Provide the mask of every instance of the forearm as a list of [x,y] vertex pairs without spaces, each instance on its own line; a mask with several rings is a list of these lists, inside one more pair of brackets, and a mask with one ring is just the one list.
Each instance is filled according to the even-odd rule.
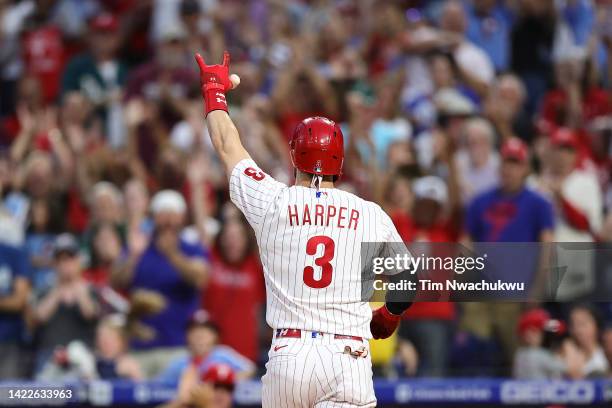
[[22,161],[28,150],[32,140],[33,136],[32,132],[25,131],[21,131],[13,143],[10,150],[10,156],[12,161],[16,163]]
[[95,301],[87,294],[82,295],[84,296],[80,296],[78,303],[81,314],[88,320],[92,319],[97,316],[98,309]]
[[205,226],[206,220],[208,216],[208,206],[207,202],[208,198],[205,192],[205,189],[200,181],[196,183],[191,183],[191,200],[192,214],[201,242],[206,244],[210,243],[211,239]]
[[59,297],[56,292],[52,292],[43,299],[40,304],[36,307],[35,312],[36,321],[39,323],[45,323],[57,309],[59,304]]
[[120,288],[124,288],[128,286],[132,280],[134,273],[134,271],[138,258],[130,254],[129,258],[123,261],[118,261],[112,269],[111,274],[110,280],[113,287]]
[[220,110],[216,110],[209,113],[206,119],[209,132],[213,145],[225,166],[225,169],[229,178],[233,169],[238,162],[250,156],[244,148],[240,140],[239,134],[237,129],[227,112]]
[[22,278],[18,278],[15,283],[13,292],[11,295],[4,297],[0,297],[0,312],[22,312],[26,306],[29,294],[29,285],[26,280]]
[[167,254],[167,255],[170,262],[179,272],[183,279],[196,287],[201,287],[205,282],[207,274],[207,268],[205,263],[199,259],[192,259],[185,256],[177,250]]
[[25,305],[25,301],[18,296],[17,294],[13,294],[5,297],[0,297],[0,312],[7,312],[12,313],[21,311]]

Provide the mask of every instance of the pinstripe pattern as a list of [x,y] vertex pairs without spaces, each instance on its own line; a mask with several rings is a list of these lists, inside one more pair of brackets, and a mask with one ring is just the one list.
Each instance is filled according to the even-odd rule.
[[[379,206],[346,192],[335,189],[322,189],[319,198],[314,189],[298,186],[288,187],[267,175],[249,158],[235,165],[230,178],[230,198],[244,214],[256,234],[265,277],[267,298],[266,321],[273,328],[289,328],[370,338],[369,324],[371,317],[371,310],[367,302],[362,301],[361,244],[365,242],[397,242],[402,241],[390,219]],[[373,398],[370,357],[357,359],[343,353],[345,341],[336,340],[333,344],[323,344],[315,339],[304,339],[275,352],[271,349],[266,375],[262,378],[264,407],[314,406],[319,407],[369,406]],[[324,256],[331,237],[334,250],[328,262],[331,266],[331,282],[323,287],[312,286],[324,281],[323,268],[315,263]],[[379,250],[368,247],[368,258],[392,250],[388,246]],[[305,267],[313,267],[311,283],[307,285]],[[316,250],[314,255],[307,255],[307,245],[313,245]]]
[[[368,343],[351,340],[339,340],[327,335],[310,338],[310,331],[299,339],[287,338],[275,338],[270,349],[266,372],[262,379],[262,407],[304,408],[309,407],[376,407],[376,400],[373,390],[371,364],[370,357],[356,358],[344,353],[344,346],[355,348],[363,345],[369,348]],[[274,348],[280,346],[276,352]]]

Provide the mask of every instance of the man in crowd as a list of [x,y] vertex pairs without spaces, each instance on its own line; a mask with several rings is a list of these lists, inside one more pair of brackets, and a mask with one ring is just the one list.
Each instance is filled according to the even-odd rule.
[[[527,243],[535,242],[546,243],[552,242],[554,223],[553,211],[550,203],[542,196],[526,186],[526,180],[530,171],[528,147],[520,139],[511,138],[502,145],[501,152],[500,182],[498,187],[477,196],[468,207],[466,215],[466,228],[471,242],[504,242]],[[480,339],[491,339],[495,334],[504,351],[504,361],[500,365],[504,369],[498,374],[506,374],[516,347],[516,337],[514,331],[520,312],[520,303],[510,303],[501,302],[492,304],[474,303],[464,303],[463,327]],[[537,266],[537,248],[532,245],[519,261],[519,265],[514,265],[518,273],[533,271]],[[507,260],[499,259],[498,266],[508,265]]]
[[[550,140],[551,149],[545,163],[545,167],[541,180],[541,187],[549,196],[555,207],[558,220],[554,232],[554,242],[580,242],[589,243],[597,240],[603,223],[603,201],[600,186],[596,177],[593,173],[579,167],[578,151],[580,146],[574,131],[566,128],[561,128],[552,133]],[[568,266],[564,281],[572,284],[562,285],[559,289],[560,300],[575,300],[580,296],[588,295],[595,287],[595,279],[593,265],[594,260],[593,251],[587,251],[585,246],[581,246],[583,250],[577,250],[567,252],[557,251],[560,264]]]
[[114,285],[131,290],[142,288],[158,292],[164,296],[166,303],[165,309],[157,315],[145,321],[154,331],[151,340],[135,342],[134,346],[141,350],[134,355],[139,360],[147,377],[155,376],[176,356],[184,353],[185,337],[184,329],[190,317],[197,309],[200,298],[199,291],[203,286],[207,278],[207,256],[197,238],[181,234],[185,221],[187,207],[184,199],[177,191],[164,190],[157,193],[152,199],[150,209],[153,215],[154,231],[148,243],[141,238],[132,237],[128,252],[113,271],[112,281]]
[[20,247],[0,243],[0,355],[2,355],[2,364],[0,364],[0,380],[20,378],[24,375],[22,358],[23,354],[21,341],[24,333],[24,324],[23,317],[30,291],[30,282],[28,276],[27,257]]
[[93,346],[96,325],[99,315],[99,305],[94,291],[82,276],[82,262],[77,241],[71,234],[66,233],[58,236],[55,241],[53,253],[54,259],[54,266],[57,276],[57,284],[51,289],[37,302],[34,313],[35,321],[38,329],[37,338],[37,346],[38,352],[36,364],[38,370],[42,369],[52,356],[57,347],[64,347],[74,340],[79,340],[88,346]]

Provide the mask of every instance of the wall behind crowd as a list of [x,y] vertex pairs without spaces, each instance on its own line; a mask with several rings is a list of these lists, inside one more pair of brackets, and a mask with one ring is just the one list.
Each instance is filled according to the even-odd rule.
[[[196,360],[196,377],[215,362],[229,363],[242,379],[261,367],[271,334],[263,322],[264,286],[254,238],[240,213],[229,201],[226,177],[208,138],[193,53],[200,52],[208,63],[220,62],[223,50],[230,50],[233,71],[241,77],[240,87],[228,93],[231,115],[252,158],[273,177],[290,184],[294,178],[287,145],[296,124],[306,117],[320,114],[340,122],[345,137],[346,159],[339,187],[382,204],[407,242],[612,242],[611,186],[612,126],[612,6],[603,0],[333,1],[225,0],[0,0],[0,354],[7,357],[0,367],[0,378],[165,378],[174,381]],[[407,313],[396,336],[373,347],[378,375],[511,375],[525,378],[606,376],[612,356],[612,310],[606,302],[593,306],[574,303],[598,291],[611,293],[610,259],[598,254],[576,260],[575,289],[566,295],[567,304],[546,305],[534,315],[521,304],[456,304],[445,302],[415,304]],[[206,322],[194,317],[199,309],[207,310]],[[550,330],[550,321],[560,322],[564,330]]]

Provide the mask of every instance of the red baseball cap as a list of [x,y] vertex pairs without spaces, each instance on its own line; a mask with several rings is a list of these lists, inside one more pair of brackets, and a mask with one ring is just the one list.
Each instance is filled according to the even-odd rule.
[[578,149],[578,140],[576,136],[575,132],[570,129],[566,128],[560,128],[551,134],[551,142],[553,146],[562,147],[568,147],[574,149]]
[[518,325],[518,329],[519,335],[523,335],[526,331],[530,329],[543,330],[546,324],[550,319],[550,315],[545,310],[541,309],[535,309],[524,312],[520,317]]
[[109,13],[103,13],[96,16],[91,20],[90,25],[91,29],[95,31],[110,32],[116,32],[118,28],[118,20],[113,14]]
[[511,138],[504,142],[501,148],[501,155],[503,159],[515,160],[521,162],[525,162],[528,158],[528,148],[526,144],[521,140],[517,138]]
[[204,371],[201,376],[201,381],[215,385],[225,386],[231,388],[233,388],[235,384],[235,376],[234,372],[230,366],[226,364],[213,364]]

